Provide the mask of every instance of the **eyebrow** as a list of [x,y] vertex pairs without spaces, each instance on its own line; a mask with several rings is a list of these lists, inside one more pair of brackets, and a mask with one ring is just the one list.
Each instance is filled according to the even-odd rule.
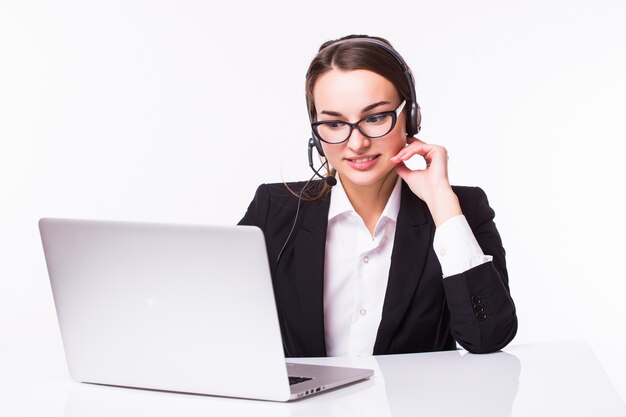
[[[386,104],[390,104],[390,102],[388,101],[380,101],[375,103],[374,103],[367,106],[361,110],[361,114],[363,114],[379,106]],[[322,114],[328,115],[330,116],[339,117],[343,116],[341,113],[333,111],[328,110],[324,110],[319,113]]]

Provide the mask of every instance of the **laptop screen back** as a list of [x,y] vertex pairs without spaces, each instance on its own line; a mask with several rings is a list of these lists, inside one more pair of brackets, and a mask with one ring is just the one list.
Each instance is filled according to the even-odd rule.
[[70,374],[78,381],[217,395],[263,398],[283,401],[290,395],[277,316],[263,234],[258,228],[245,226],[221,227],[56,219],[41,219],[40,229]]

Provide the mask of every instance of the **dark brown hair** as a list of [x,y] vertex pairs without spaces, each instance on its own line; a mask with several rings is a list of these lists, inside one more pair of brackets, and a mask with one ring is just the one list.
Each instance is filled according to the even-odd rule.
[[[317,115],[313,95],[313,91],[318,78],[323,74],[334,69],[345,70],[368,70],[378,74],[390,81],[396,88],[401,99],[411,101],[410,87],[402,66],[392,54],[376,44],[369,42],[360,42],[356,39],[349,42],[337,42],[357,38],[369,38],[378,40],[392,47],[386,39],[364,35],[349,35],[338,39],[325,42],[320,47],[317,54],[311,62],[306,74],[305,90],[306,94],[306,101],[310,120],[315,122]],[[309,192],[305,191],[304,199],[310,201],[322,198],[330,191],[331,186],[323,182],[322,187],[317,187]],[[325,176],[335,176],[335,169],[330,169]]]

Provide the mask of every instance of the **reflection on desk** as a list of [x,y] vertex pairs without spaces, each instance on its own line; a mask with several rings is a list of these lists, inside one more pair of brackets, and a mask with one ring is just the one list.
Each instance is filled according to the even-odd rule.
[[278,403],[250,400],[244,400],[74,383],[67,399],[65,417],[102,416],[203,416],[210,415],[233,416],[389,416],[546,416],[562,415],[573,416],[626,416],[626,408],[586,342],[570,342],[508,347],[505,352],[483,355],[474,355],[459,351],[357,358],[309,358],[296,360],[300,362],[362,367],[375,369],[376,373],[372,379],[291,403]]

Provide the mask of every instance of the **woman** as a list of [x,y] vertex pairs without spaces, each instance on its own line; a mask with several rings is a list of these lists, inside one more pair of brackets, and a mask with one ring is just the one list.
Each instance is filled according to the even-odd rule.
[[[447,174],[447,151],[444,147],[428,144],[413,136],[419,131],[420,115],[411,73],[402,58],[385,39],[354,35],[323,44],[309,67],[306,78],[306,94],[313,135],[308,147],[318,149],[328,171],[325,179],[298,183],[261,185],[240,224],[260,226],[265,235],[286,356],[343,356],[418,352],[456,349],[455,341],[470,352],[483,353],[499,350],[512,340],[517,330],[515,307],[509,293],[504,250],[485,194],[480,188],[451,186]],[[403,162],[415,155],[420,155],[427,161],[425,170],[411,170]]]

